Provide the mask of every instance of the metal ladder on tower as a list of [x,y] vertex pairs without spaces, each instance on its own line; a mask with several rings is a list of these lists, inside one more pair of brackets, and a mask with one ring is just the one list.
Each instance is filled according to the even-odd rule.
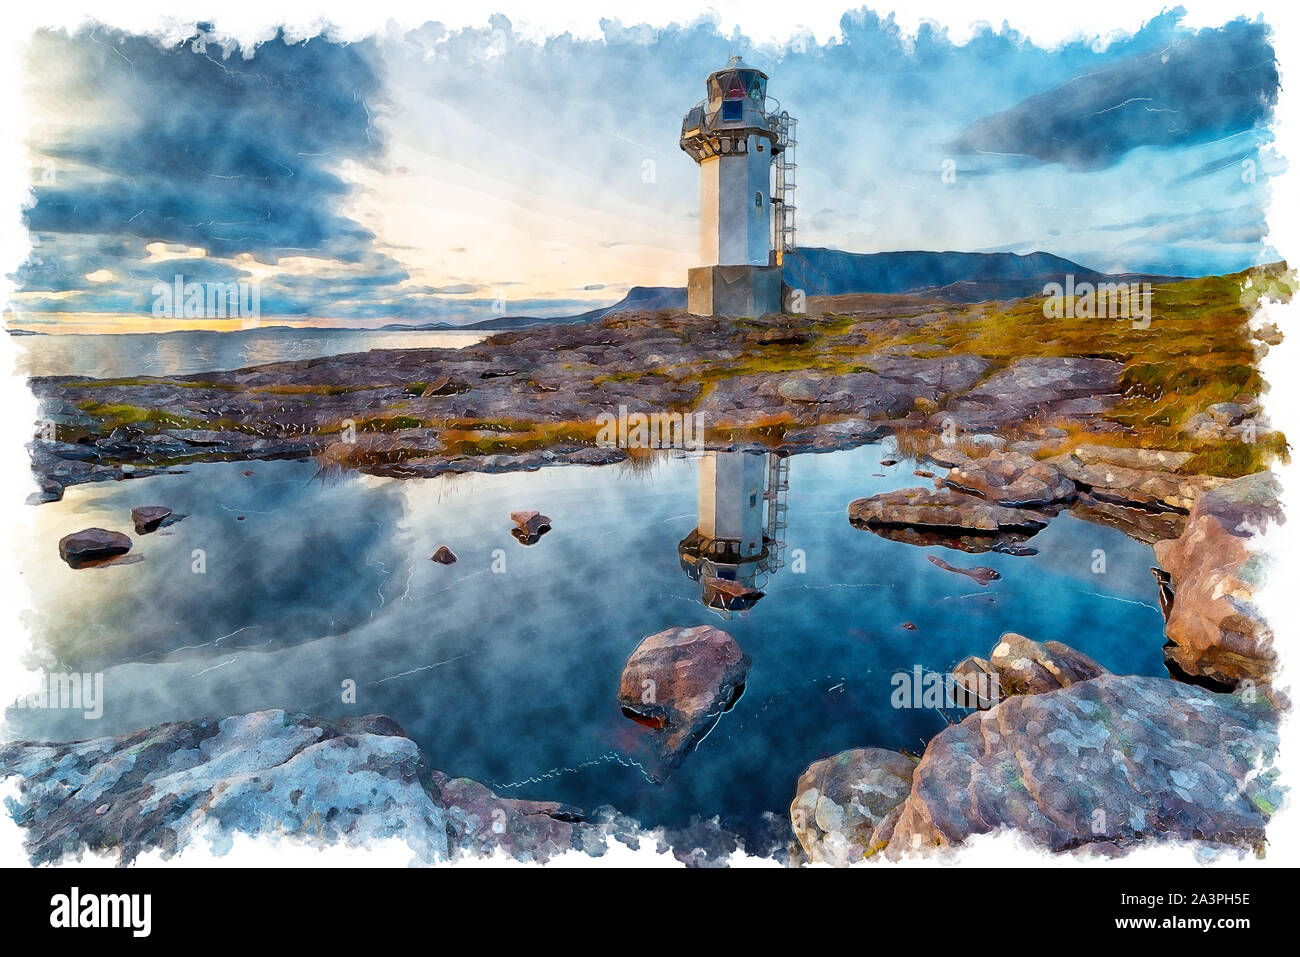
[[774,216],[773,221],[773,248],[775,252],[777,266],[784,263],[784,254],[796,250],[796,234],[794,193],[797,185],[796,180],[797,161],[796,156],[797,138],[796,134],[797,120],[791,117],[787,111],[782,111],[776,118],[777,143],[780,148],[775,160],[775,187],[773,193]]
[[782,456],[774,452],[768,452],[767,478],[764,496],[766,503],[766,520],[764,534],[764,544],[767,550],[761,569],[769,576],[784,566],[786,542],[790,460],[788,456]]

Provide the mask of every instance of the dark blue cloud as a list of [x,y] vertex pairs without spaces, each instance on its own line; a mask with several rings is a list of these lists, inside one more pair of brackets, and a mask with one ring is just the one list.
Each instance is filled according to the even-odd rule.
[[1013,107],[975,121],[954,141],[953,150],[964,153],[1016,154],[1084,170],[1110,167],[1131,150],[1145,146],[1170,148],[1201,144],[1268,124],[1277,97],[1279,76],[1266,25],[1236,20],[1220,29],[1209,29],[1174,39],[1162,48],[1078,75],[1053,89],[1031,96]]
[[307,252],[358,262],[374,239],[369,232],[336,211],[349,186],[332,170],[341,159],[376,160],[383,144],[372,122],[372,104],[383,87],[371,44],[336,44],[320,38],[292,44],[279,37],[259,45],[248,60],[238,48],[219,51],[199,37],[175,46],[94,27],[71,35],[49,34],[43,40],[72,47],[89,86],[118,90],[129,119],[118,125],[89,124],[70,129],[68,141],[42,144],[42,152],[56,164],[56,182],[36,186],[36,203],[27,213],[28,227],[37,232],[109,234],[196,245],[219,257],[248,252],[271,262],[283,255]]

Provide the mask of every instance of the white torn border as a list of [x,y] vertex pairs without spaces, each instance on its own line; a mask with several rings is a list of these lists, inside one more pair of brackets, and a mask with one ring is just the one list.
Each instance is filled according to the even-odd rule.
[[[626,27],[713,20],[725,34],[737,29],[762,43],[777,43],[803,35],[823,42],[839,34],[840,17],[861,5],[851,0],[805,0],[796,6],[774,0],[712,0],[704,10],[698,0],[661,0],[652,7],[630,0],[567,0],[542,7],[526,0],[473,0],[433,10],[413,0],[366,5],[334,0],[294,3],[284,0],[226,0],[210,19],[217,34],[245,43],[271,37],[280,24],[295,39],[327,31],[336,39],[353,40],[377,33],[401,32],[436,18],[449,27],[485,24],[492,13],[505,14],[518,34],[533,40],[567,31],[578,37],[600,36],[602,19],[617,19]],[[1009,23],[1040,47],[1088,36],[1099,49],[1169,8],[1165,0],[1100,0],[1074,5],[1043,4],[1040,0],[924,0],[895,15],[896,22],[912,36],[923,21],[944,24],[953,42],[964,43],[979,23]],[[1269,823],[1269,855],[1259,862],[1224,853],[1210,862],[1195,848],[1169,844],[1142,846],[1117,859],[1090,860],[1072,854],[1052,855],[1003,834],[971,838],[958,855],[962,864],[1002,866],[1102,866],[1106,867],[1228,865],[1293,866],[1300,861],[1300,827],[1293,797]],[[92,19],[128,31],[184,38],[195,21],[177,17],[169,0],[100,0],[96,3],[49,0],[40,4],[6,5],[0,75],[5,90],[21,91],[26,40],[37,27],[73,27]],[[1274,131],[1278,155],[1300,160],[1300,97],[1294,81],[1300,74],[1300,19],[1291,0],[1183,0],[1186,27],[1218,26],[1237,17],[1261,14],[1271,26],[1281,77]],[[35,400],[23,381],[12,374],[17,350],[6,334],[0,337],[0,515],[15,540],[32,533],[31,508],[23,502],[34,486],[24,448],[37,412]],[[341,866],[408,865],[411,853],[399,840],[364,850],[338,847],[324,850],[284,843],[275,845],[240,835],[229,853],[219,857],[193,847],[167,863],[146,854],[139,866]],[[1289,339],[1269,352],[1260,369],[1271,388],[1265,407],[1272,424],[1296,441],[1297,462],[1277,469],[1286,502],[1300,483],[1300,349],[1299,303],[1264,306],[1259,319],[1275,323]],[[1300,614],[1300,514],[1269,530],[1261,546],[1273,556],[1268,582],[1256,602],[1277,635],[1285,675],[1294,673],[1295,637]],[[31,645],[22,617],[29,604],[12,546],[0,549],[0,592],[5,598],[0,637],[0,701],[11,701],[36,679],[23,660]],[[29,201],[27,155],[23,133],[30,121],[20,96],[5,97],[0,155],[0,196],[14,213]],[[1295,269],[1300,263],[1295,210],[1300,208],[1300,180],[1290,169],[1273,179],[1268,241]],[[547,866],[678,865],[669,855],[615,845],[600,859],[574,851]],[[31,245],[18,215],[0,218],[0,261],[6,274],[24,259]],[[0,865],[26,865],[19,827],[0,811]],[[1291,716],[1282,727],[1281,757],[1295,753],[1297,721]],[[903,866],[948,866],[952,855],[907,861]],[[16,781],[0,782],[0,806],[16,792]],[[7,299],[14,283],[0,274],[0,299]],[[515,865],[501,856],[473,863],[483,866]],[[86,856],[79,866],[111,865],[112,861]],[[1282,784],[1297,787],[1284,770]]]

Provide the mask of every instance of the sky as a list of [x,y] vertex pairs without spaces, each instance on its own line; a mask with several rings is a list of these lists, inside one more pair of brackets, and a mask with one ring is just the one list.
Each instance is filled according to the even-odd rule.
[[909,33],[864,7],[843,14],[839,35],[821,43],[806,32],[779,43],[721,31],[715,15],[659,28],[607,20],[597,38],[523,36],[503,15],[454,31],[435,23],[348,43],[276,38],[246,49],[221,41],[202,28],[183,44],[93,26],[34,35],[27,64],[32,201],[23,214],[33,242],[32,257],[15,271],[9,326],[54,331],[89,323],[114,331],[158,327],[152,310],[157,282],[256,282],[261,315],[365,327],[388,323],[466,322],[502,314],[564,315],[618,300],[630,286],[681,286],[698,257],[699,169],[677,146],[682,115],[704,95],[704,78],[735,53],[770,74],[768,93],[798,120],[798,244],[865,252],[910,249],[1055,253],[1094,269],[1180,275],[1228,272],[1281,257],[1266,242],[1270,179],[1282,171],[1270,128],[1279,78],[1266,23],[1244,19],[1197,31],[1184,26],[1176,9],[1129,33],[1041,48],[1008,26],[983,28],[959,44],[936,22]]

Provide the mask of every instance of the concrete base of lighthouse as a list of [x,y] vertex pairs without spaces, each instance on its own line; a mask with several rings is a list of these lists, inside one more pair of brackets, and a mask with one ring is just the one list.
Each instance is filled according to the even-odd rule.
[[778,266],[716,265],[692,268],[688,272],[688,311],[694,315],[728,317],[759,317],[780,314],[783,310],[783,295],[782,268]]

